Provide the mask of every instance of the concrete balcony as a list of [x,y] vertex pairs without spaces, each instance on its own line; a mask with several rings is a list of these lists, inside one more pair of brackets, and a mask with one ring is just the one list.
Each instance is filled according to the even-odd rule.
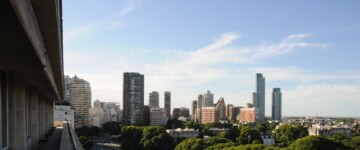
[[82,145],[79,140],[79,139],[71,125],[68,122],[64,121],[63,126],[59,126],[55,128],[55,127],[47,133],[45,137],[40,140],[39,147],[40,150],[82,150],[84,149]]

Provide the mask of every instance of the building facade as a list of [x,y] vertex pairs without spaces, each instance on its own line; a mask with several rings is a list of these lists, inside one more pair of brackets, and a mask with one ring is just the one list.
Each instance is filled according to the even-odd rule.
[[152,91],[154,92],[149,93],[149,106],[152,108],[159,108],[159,93],[156,91]]
[[171,116],[171,92],[169,91],[165,91],[164,94],[164,107],[166,110],[166,114],[169,119]]
[[0,147],[2,149],[12,149],[17,150],[38,149],[40,140],[46,137],[46,133],[50,131],[54,124],[54,103],[62,104],[64,101],[63,58],[62,11],[61,1],[52,0],[42,1],[24,1],[2,0],[0,3],[1,25],[0,34],[1,39],[0,46]]
[[196,116],[196,121],[201,123],[201,112],[203,105],[202,106],[203,99],[203,95],[199,94],[198,97],[197,103]]
[[75,128],[78,128],[84,126],[88,126],[89,124],[89,110],[91,107],[91,88],[89,83],[85,80],[80,78],[75,75],[71,80],[69,87],[70,89],[70,102],[72,107],[73,107],[75,114]]
[[216,108],[219,109],[219,119],[222,120],[226,120],[226,107],[225,102],[223,97],[221,97],[217,102],[215,105]]
[[177,118],[181,117],[190,118],[190,113],[189,108],[182,107],[180,108],[174,108],[173,111],[173,118]]
[[213,106],[214,107],[203,107],[201,113],[202,111],[202,113],[201,117],[202,115],[201,123],[204,124],[211,123],[215,123],[219,122],[219,109],[217,109],[217,108]]
[[144,105],[144,124],[145,126],[149,126],[150,124],[150,106],[148,105]]
[[197,104],[197,100],[193,100],[192,102],[191,113],[191,118],[194,122],[196,119],[196,114]]
[[280,121],[282,117],[282,96],[281,89],[279,88],[275,88],[273,89],[272,98],[272,120],[275,120]]
[[55,105],[54,116],[54,125],[55,127],[59,126],[63,126],[63,122],[67,120],[68,121],[69,121],[73,129],[74,127],[74,111],[71,107],[70,104],[61,104],[63,105],[57,104],[59,105]]
[[242,122],[252,122],[252,123],[257,121],[258,113],[258,109],[254,107],[252,108],[241,108],[240,111],[239,117],[240,115],[239,121]]
[[150,125],[153,126],[165,126],[167,122],[166,110],[163,108],[153,108],[155,109],[150,109]]
[[143,114],[144,108],[144,75],[137,73],[126,72],[125,74],[124,72],[123,85],[123,123],[129,125],[142,125],[144,122],[144,112]]
[[259,118],[256,120],[261,122],[265,121],[265,79],[261,73],[257,73],[256,76],[256,91],[257,92],[253,93],[253,103],[254,107],[258,109]]
[[233,104],[228,104],[226,107],[226,115],[227,119],[231,121],[235,121],[236,119],[236,117],[234,117],[235,113],[234,110],[235,112]]
[[214,105],[214,100],[213,95],[210,91],[209,89],[206,94],[205,92],[203,95],[203,98],[202,107],[213,107]]

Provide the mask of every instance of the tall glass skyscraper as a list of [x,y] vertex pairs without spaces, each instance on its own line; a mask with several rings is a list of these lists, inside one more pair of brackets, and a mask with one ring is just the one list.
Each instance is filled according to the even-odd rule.
[[132,73],[126,72],[125,74],[124,72],[123,85],[123,121],[125,124],[132,125],[143,125],[144,121],[144,75],[137,73]]
[[171,116],[171,92],[169,91],[165,91],[164,96],[164,107],[166,111],[166,115],[169,119]]
[[265,79],[261,73],[257,73],[256,76],[256,91],[257,92],[253,93],[253,104],[255,108],[258,108],[258,118],[255,119],[260,122],[265,121]]
[[281,120],[282,114],[282,96],[281,89],[279,88],[273,88],[272,99],[272,120]]

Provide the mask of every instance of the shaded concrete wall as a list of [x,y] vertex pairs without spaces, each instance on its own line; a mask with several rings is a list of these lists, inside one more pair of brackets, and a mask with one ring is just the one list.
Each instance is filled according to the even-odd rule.
[[[54,103],[50,100],[44,97],[42,93],[37,91],[37,88],[27,84],[27,82],[24,78],[25,75],[21,73],[11,73],[12,81],[9,82],[10,87],[13,87],[8,89],[12,96],[9,96],[9,101],[13,103],[9,108],[9,112],[12,112],[15,117],[9,121],[11,129],[10,135],[11,133],[10,143],[9,147],[16,149],[38,149],[38,144],[41,138],[45,138],[45,135],[53,126],[52,120],[53,122],[52,114],[54,106]],[[27,103],[30,103],[30,109],[27,108]]]

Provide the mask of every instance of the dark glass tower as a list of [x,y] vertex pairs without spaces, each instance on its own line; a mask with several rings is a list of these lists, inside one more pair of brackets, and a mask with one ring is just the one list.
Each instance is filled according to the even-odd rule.
[[258,108],[258,113],[259,115],[257,119],[256,117],[256,120],[261,122],[265,121],[265,79],[261,73],[257,73],[256,76],[256,91],[257,92],[253,93],[253,104],[255,108]]
[[281,89],[279,88],[273,88],[272,99],[272,120],[279,120],[277,121],[281,120],[282,114],[282,96]]
[[123,121],[125,124],[132,125],[143,125],[144,121],[144,75],[137,73],[132,73],[126,72],[125,74],[124,72],[123,85]]
[[171,117],[171,113],[170,115],[171,111],[171,93],[170,91],[166,91],[164,94],[164,106],[166,110],[166,115],[169,119]]

